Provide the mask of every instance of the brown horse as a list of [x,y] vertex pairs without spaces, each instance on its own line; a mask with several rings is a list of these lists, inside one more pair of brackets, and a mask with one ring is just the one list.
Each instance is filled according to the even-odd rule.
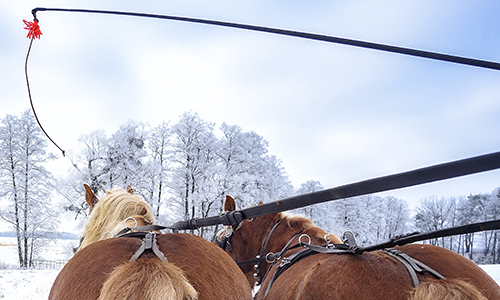
[[[244,275],[232,259],[217,246],[197,236],[183,233],[165,234],[155,234],[149,233],[151,245],[155,244],[161,253],[156,255],[155,246],[143,252],[136,252],[144,245],[142,238],[128,237],[113,237],[125,227],[131,228],[154,223],[150,207],[140,196],[134,195],[132,190],[112,189],[96,203],[97,198],[88,186],[86,186],[86,199],[91,208],[91,213],[87,222],[83,240],[79,250],[60,272],[52,287],[49,299],[70,299],[74,300],[101,299],[201,299],[251,299],[251,289]],[[141,254],[131,262],[131,258],[138,253]]]
[[[272,264],[274,257],[288,245],[292,246],[299,241],[313,245],[342,244],[341,240],[313,225],[310,220],[300,217],[293,217],[282,213],[278,213],[243,221],[235,228],[227,228],[220,233],[218,242],[240,265],[250,284],[254,285],[258,278],[263,279],[256,299],[430,299],[500,299],[500,287],[480,268],[476,264],[460,255],[440,247],[420,244],[411,244],[394,248],[428,266],[447,279],[439,279],[427,272],[417,275],[419,284],[414,289],[409,270],[394,256],[381,251],[367,252],[360,254],[334,254],[318,253],[298,260],[281,273],[275,273],[284,260],[300,257],[298,252],[306,248],[300,247],[287,251],[277,263]],[[225,205],[225,211],[235,211],[235,201],[228,195]],[[258,255],[265,256],[268,260],[255,259]],[[252,263],[252,265],[241,265],[243,261]],[[267,289],[272,280],[272,285]]]

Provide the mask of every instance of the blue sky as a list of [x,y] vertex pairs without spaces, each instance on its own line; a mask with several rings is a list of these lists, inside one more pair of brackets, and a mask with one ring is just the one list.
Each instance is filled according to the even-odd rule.
[[[66,149],[74,148],[79,135],[101,128],[111,134],[129,119],[149,122],[153,127],[164,120],[175,120],[186,110],[194,111],[207,121],[240,125],[245,131],[254,131],[268,140],[270,153],[280,158],[295,187],[308,180],[318,180],[327,188],[500,150],[500,72],[407,56],[295,38],[197,24],[141,18],[56,12],[38,12],[43,36],[34,42],[29,64],[29,74],[35,107],[45,129],[60,146]],[[1,118],[8,114],[19,114],[29,106],[24,75],[24,61],[29,42],[22,19],[32,20],[31,9],[41,7],[107,9],[193,17],[281,28],[400,46],[500,62],[499,1],[318,1],[314,3],[303,1],[120,1],[3,1],[0,5],[0,88]],[[384,193],[405,199],[413,205],[426,196],[458,196],[473,193],[489,193],[500,185],[500,170]],[[60,172],[70,167],[69,160],[61,158],[58,164]]]

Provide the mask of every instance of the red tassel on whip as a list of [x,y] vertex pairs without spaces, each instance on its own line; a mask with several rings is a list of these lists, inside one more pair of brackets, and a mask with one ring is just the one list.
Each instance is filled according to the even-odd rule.
[[37,38],[39,39],[42,34],[42,33],[38,24],[38,20],[36,19],[32,22],[24,20],[22,21],[25,23],[26,27],[23,28],[29,30],[28,35],[27,33],[27,38],[34,39],[32,38]]

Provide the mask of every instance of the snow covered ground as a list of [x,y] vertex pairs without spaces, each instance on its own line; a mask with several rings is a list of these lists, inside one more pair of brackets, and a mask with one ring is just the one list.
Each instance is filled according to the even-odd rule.
[[[53,282],[60,270],[30,270],[0,269],[0,299],[13,300],[36,300],[47,299]],[[45,253],[43,258],[48,259],[67,259],[68,255],[71,255],[69,251],[71,247],[76,246],[77,241],[60,240]],[[15,263],[15,245],[5,238],[0,238],[0,267],[8,264],[7,262]],[[500,265],[482,265],[481,267],[500,285]]]
[[[0,237],[0,299],[25,300],[30,300],[47,299],[53,282],[61,269],[43,270],[21,270],[17,269],[17,254],[16,239],[9,237]],[[37,259],[51,261],[67,261],[72,255],[72,249],[78,245],[79,240],[57,240],[49,246]]]

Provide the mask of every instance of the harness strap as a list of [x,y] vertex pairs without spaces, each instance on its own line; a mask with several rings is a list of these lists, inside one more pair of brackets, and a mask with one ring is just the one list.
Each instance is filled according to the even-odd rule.
[[257,284],[260,285],[267,274],[267,271],[264,277],[262,276],[260,271],[261,267],[263,261],[266,260],[266,254],[265,256],[267,246],[271,236],[274,231],[279,225],[283,219],[279,219],[270,231],[266,239],[258,257],[256,259],[260,260],[256,264],[255,268],[256,272],[254,275],[257,280]]
[[[299,243],[286,250],[292,249],[299,245],[307,248],[283,258],[282,262],[277,267],[265,291],[264,297],[266,297],[274,281],[285,271],[297,262],[307,257],[318,253],[333,254],[361,254],[364,252],[355,245],[351,246],[342,244],[314,245],[302,243]],[[421,262],[398,250],[394,249],[383,249],[382,252],[390,256],[395,258],[405,266],[411,278],[413,286],[415,288],[419,286],[419,281],[416,273],[422,273],[427,272],[439,279],[446,279],[441,274]]]
[[133,228],[126,227],[120,231],[114,236],[117,237],[122,237],[127,235],[136,231],[157,231],[162,230],[167,228],[167,227],[159,225],[143,225],[145,226],[141,226]]
[[428,272],[434,276],[439,279],[447,279],[436,271],[421,262],[398,250],[394,249],[384,249],[380,251],[394,258],[401,262],[407,269],[409,273],[412,280],[413,286],[415,288],[419,286],[419,281],[416,272],[421,273]]
[[413,287],[415,288],[419,286],[419,280],[415,271],[414,264],[412,265],[409,260],[398,254],[392,253],[390,252],[392,251],[384,250],[379,250],[382,252],[396,259],[402,264],[405,266],[410,276],[412,283]]
[[229,240],[227,240],[225,244],[229,250],[232,254],[234,260],[240,268],[242,264],[243,265],[244,265],[252,263],[253,260],[245,261],[241,263],[242,262],[238,262],[238,261],[235,254],[231,244]]
[[305,250],[300,251],[293,254],[287,257],[284,257],[282,261],[278,267],[276,269],[266,289],[264,294],[264,298],[266,297],[271,287],[276,279],[285,271],[296,262],[300,260],[316,253],[318,253],[314,251],[309,249],[305,249]]
[[[269,268],[264,277],[261,274],[261,266],[263,261],[267,260],[266,249],[269,242],[270,238],[275,230],[281,223],[282,219],[279,219],[271,229],[268,234],[259,254],[255,258],[239,262],[230,241],[232,236],[232,230],[230,234],[225,234],[223,246],[220,247],[225,250],[226,246],[230,252],[232,255],[234,260],[240,268],[245,265],[254,264],[255,271],[254,276],[257,280],[257,285],[260,285],[265,277],[266,277],[268,272],[270,268]],[[229,213],[224,215],[230,215]],[[290,242],[286,245],[288,246]]]
[[165,262],[167,262],[167,260],[162,252],[160,251],[156,241],[156,238],[157,234],[153,232],[148,232],[144,238],[140,247],[136,252],[131,258],[130,261],[134,262],[137,258],[138,258],[147,250],[152,250],[155,255],[161,260]]
[[357,246],[352,246],[344,244],[319,245],[303,244],[303,246],[312,251],[316,253],[335,254],[360,254],[362,253]]

